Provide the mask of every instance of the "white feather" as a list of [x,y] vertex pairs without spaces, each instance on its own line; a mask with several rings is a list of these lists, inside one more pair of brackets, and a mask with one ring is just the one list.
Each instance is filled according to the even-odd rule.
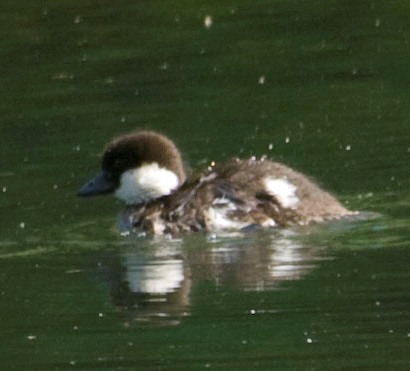
[[236,210],[236,206],[228,200],[223,198],[214,199],[213,206],[209,207],[205,213],[207,221],[208,228],[213,229],[240,229],[246,227],[250,222],[246,222],[232,219],[227,214],[232,211]]
[[115,196],[123,201],[127,204],[136,204],[144,202],[167,195],[168,195],[179,186],[179,179],[175,173],[167,169],[159,167],[157,163],[150,163],[135,169],[128,170],[121,175],[119,188],[115,191]]
[[265,179],[265,183],[266,191],[277,199],[278,202],[285,208],[289,208],[293,209],[296,208],[299,202],[299,199],[296,194],[297,188],[294,184],[290,183],[287,179],[283,178],[276,179],[269,177]]

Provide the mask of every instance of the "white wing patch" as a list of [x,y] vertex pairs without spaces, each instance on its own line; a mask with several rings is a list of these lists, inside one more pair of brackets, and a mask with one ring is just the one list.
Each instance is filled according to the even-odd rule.
[[152,163],[150,164],[146,164],[138,168],[128,170],[121,175],[119,188],[115,191],[115,196],[123,201],[127,204],[136,204],[141,203],[167,195],[168,195],[179,186],[179,180],[176,174],[173,172],[164,168],[159,167],[157,163]]
[[294,184],[290,183],[287,179],[283,178],[276,179],[269,177],[265,179],[265,184],[266,190],[270,195],[274,196],[277,200],[284,208],[288,208],[295,209],[299,203],[299,199],[296,194],[297,188]]
[[236,210],[235,204],[225,198],[218,198],[213,201],[211,208],[210,206],[206,212],[205,211],[207,225],[209,229],[216,229],[214,230],[223,229],[231,229],[238,230],[247,226],[249,222],[238,220],[231,218],[228,215],[229,212]]

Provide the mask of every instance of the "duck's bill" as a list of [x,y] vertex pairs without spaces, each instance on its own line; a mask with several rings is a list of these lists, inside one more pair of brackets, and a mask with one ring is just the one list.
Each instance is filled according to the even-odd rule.
[[115,185],[108,173],[102,171],[90,180],[81,188],[77,194],[77,196],[84,197],[88,197],[106,194],[113,193],[115,189]]

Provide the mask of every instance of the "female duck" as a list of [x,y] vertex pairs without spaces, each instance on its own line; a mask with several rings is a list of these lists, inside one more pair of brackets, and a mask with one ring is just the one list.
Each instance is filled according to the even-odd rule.
[[127,204],[124,214],[128,224],[134,228],[155,234],[175,234],[180,232],[206,230],[240,230],[250,226],[279,227],[323,221],[340,218],[352,214],[331,195],[315,184],[304,175],[282,164],[268,160],[242,159],[235,158],[223,163],[214,165],[200,175],[187,180],[179,151],[173,142],[161,134],[149,131],[140,131],[117,137],[107,145],[102,158],[102,171],[82,187],[77,195],[84,197],[112,193]]

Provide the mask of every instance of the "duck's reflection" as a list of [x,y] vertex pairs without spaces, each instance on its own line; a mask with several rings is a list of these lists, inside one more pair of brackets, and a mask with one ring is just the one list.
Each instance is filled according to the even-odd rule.
[[180,240],[161,240],[161,241],[138,239],[129,242],[120,252],[120,259],[121,263],[120,274],[116,276],[113,292],[114,304],[125,309],[128,319],[127,324],[131,321],[157,322],[161,324],[178,324],[182,317],[189,315],[189,295],[191,287],[189,268],[182,253],[182,245]]
[[281,281],[299,279],[317,265],[317,249],[305,246],[294,232],[288,230],[275,233],[263,231],[224,237],[208,236],[195,236],[180,240],[150,240],[130,236],[127,245],[120,251],[121,269],[117,272],[113,292],[114,304],[125,309],[130,321],[145,321],[163,324],[178,324],[182,318],[190,314],[190,290],[197,282],[210,281],[215,285],[228,285],[235,286],[243,290],[271,290],[277,288]]

